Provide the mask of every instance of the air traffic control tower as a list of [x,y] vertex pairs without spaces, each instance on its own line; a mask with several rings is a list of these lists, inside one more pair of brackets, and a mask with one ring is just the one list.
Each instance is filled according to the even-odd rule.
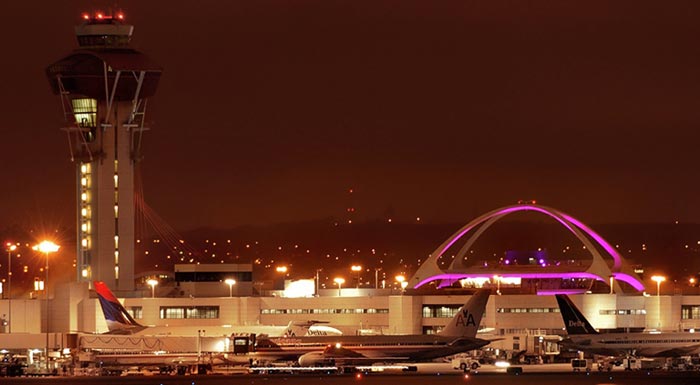
[[83,22],[75,28],[79,47],[67,56],[49,66],[46,71],[53,92],[59,96],[66,123],[62,130],[66,132],[71,159],[76,164],[77,227],[77,281],[82,282],[103,281],[115,291],[130,291],[134,289],[134,248],[135,244],[134,225],[134,168],[139,159],[146,111],[147,99],[155,94],[162,69],[143,54],[129,47],[133,26],[126,24],[122,12],[111,15],[99,13],[82,15]]

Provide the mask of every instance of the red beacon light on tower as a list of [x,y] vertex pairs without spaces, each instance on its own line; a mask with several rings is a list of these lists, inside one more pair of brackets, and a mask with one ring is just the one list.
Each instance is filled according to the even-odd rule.
[[87,12],[82,13],[81,16],[82,19],[89,22],[91,21],[98,22],[105,22],[115,20],[122,22],[125,20],[125,16],[124,12],[120,11],[113,15],[109,15],[101,11],[96,11],[93,16]]

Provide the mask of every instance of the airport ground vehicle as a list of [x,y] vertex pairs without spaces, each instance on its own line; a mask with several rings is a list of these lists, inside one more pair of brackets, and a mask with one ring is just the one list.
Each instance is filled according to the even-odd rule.
[[623,359],[623,365],[626,370],[655,370],[662,369],[664,364],[662,360],[658,359],[644,358],[638,358],[631,357]]
[[477,370],[480,366],[478,360],[467,357],[458,357],[452,359],[451,364],[452,362],[452,368],[460,370],[464,372],[468,372],[471,370]]
[[590,372],[592,367],[592,361],[588,359],[572,359],[571,361],[571,365],[574,372],[581,371],[583,371]]

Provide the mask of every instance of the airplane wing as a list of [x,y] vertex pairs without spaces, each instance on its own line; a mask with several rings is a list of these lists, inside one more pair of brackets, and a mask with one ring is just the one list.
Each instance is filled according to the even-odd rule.
[[406,356],[385,356],[369,357],[345,348],[341,353],[337,349],[332,353],[328,353],[325,351],[310,352],[301,356],[298,361],[301,366],[335,365],[370,365],[379,362],[405,362],[410,360],[410,357]]

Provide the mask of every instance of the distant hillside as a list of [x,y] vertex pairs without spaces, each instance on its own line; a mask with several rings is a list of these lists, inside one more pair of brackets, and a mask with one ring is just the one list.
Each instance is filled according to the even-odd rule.
[[[286,265],[290,267],[289,278],[314,277],[318,268],[323,269],[319,276],[331,279],[336,276],[344,276],[350,285],[356,277],[350,270],[351,265],[360,264],[365,268],[361,276],[364,283],[374,284],[375,268],[381,268],[377,277],[393,281],[395,275],[400,273],[410,275],[439,245],[464,224],[460,223],[445,224],[372,222],[347,224],[338,224],[331,218],[312,222],[290,223],[266,226],[246,226],[229,229],[203,228],[181,234],[180,239],[149,237],[136,245],[136,271],[171,270],[175,263],[254,263],[256,279],[271,279],[276,276],[275,265]],[[671,279],[681,282],[700,271],[700,224],[604,224],[590,226],[619,250],[629,261],[642,265],[648,273],[663,273]],[[509,250],[545,250],[551,259],[587,259],[589,255],[578,241],[560,226],[550,222],[503,221],[497,223],[474,244],[471,260],[497,259]],[[30,249],[39,241],[37,231],[14,226],[0,230],[0,239],[21,243],[20,247],[13,255],[13,291],[30,288],[34,279],[43,277],[44,256]],[[50,257],[52,284],[72,280],[75,276],[75,230],[65,228],[55,231],[61,251]],[[5,279],[7,253],[4,258],[0,258],[0,279]]]

